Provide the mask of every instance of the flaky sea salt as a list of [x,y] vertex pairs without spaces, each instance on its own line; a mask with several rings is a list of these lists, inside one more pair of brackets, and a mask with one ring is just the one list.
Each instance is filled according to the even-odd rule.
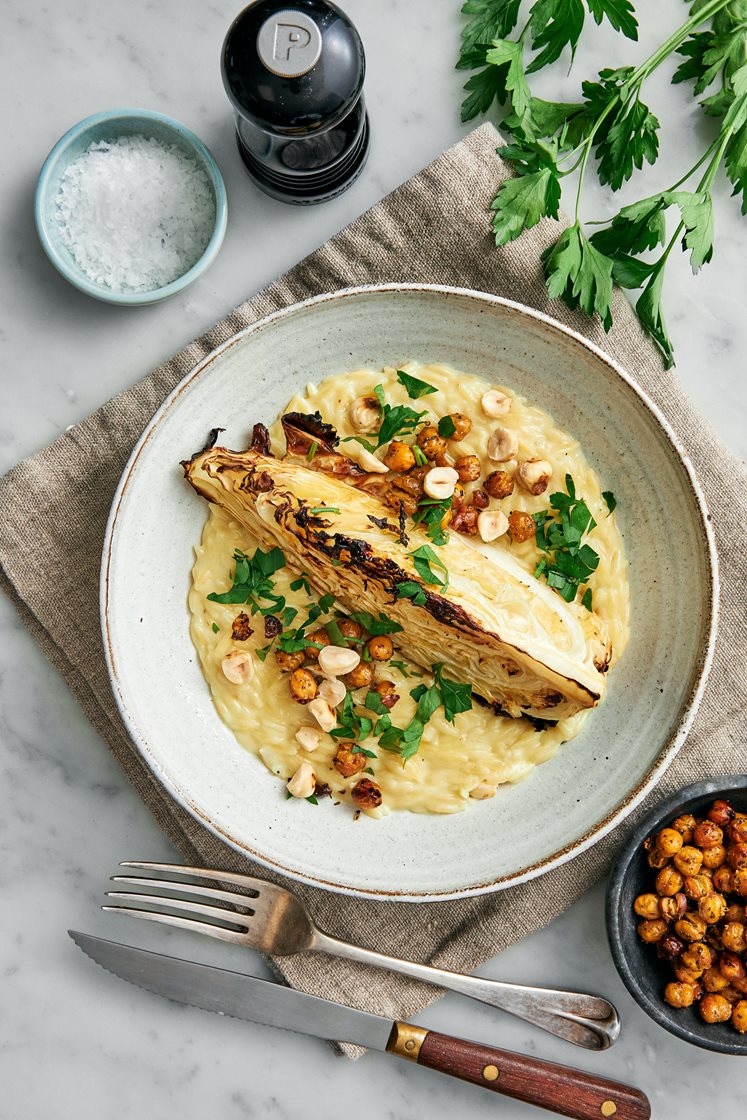
[[67,247],[86,277],[98,284],[120,292],[146,292],[162,287],[187,272],[204,252],[213,230],[216,210],[210,179],[196,161],[178,147],[136,134],[110,142],[97,142],[68,166],[62,176],[56,200],[56,215],[61,243]]

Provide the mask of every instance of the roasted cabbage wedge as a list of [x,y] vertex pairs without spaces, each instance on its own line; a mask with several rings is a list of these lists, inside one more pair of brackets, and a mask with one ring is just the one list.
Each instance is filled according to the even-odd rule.
[[[293,415],[283,418],[289,454],[283,459],[273,456],[266,428],[256,425],[251,449],[240,453],[218,446],[209,447],[182,464],[187,479],[198,493],[225,509],[264,544],[280,546],[290,567],[305,574],[318,593],[332,593],[344,611],[384,612],[403,627],[393,638],[409,659],[427,668],[440,661],[457,680],[470,683],[476,694],[505,714],[554,722],[596,705],[603,696],[610,654],[599,619],[580,605],[565,603],[554,591],[525,571],[505,548],[478,548],[454,532],[436,554],[448,572],[448,586],[424,581],[411,554],[430,541],[419,526],[394,516],[381,499],[382,476],[368,475],[356,463],[335,451],[336,435],[326,424],[309,431],[308,417]],[[402,583],[419,584],[425,596],[425,606],[397,596]],[[313,441],[319,450],[311,464],[293,459],[306,451]],[[433,574],[443,579],[443,571],[434,565]],[[340,512],[312,512],[322,507]]]

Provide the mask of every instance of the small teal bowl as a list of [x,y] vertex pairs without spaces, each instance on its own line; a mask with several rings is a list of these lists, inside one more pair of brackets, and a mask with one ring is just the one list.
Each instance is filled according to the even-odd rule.
[[[38,180],[35,198],[35,222],[41,244],[50,260],[64,278],[84,293],[104,302],[127,306],[140,306],[160,302],[182,291],[200,277],[214,261],[222,244],[227,224],[227,204],[225,186],[219,169],[211,153],[195,134],[174,119],[154,111],[135,109],[121,109],[95,114],[81,121],[60,138],[46,158]],[[111,141],[134,135],[140,135],[177,146],[205,171],[212,187],[215,204],[215,220],[212,234],[202,254],[186,272],[168,284],[153,290],[140,292],[120,291],[93,282],[84,274],[67,247],[61,243],[55,217],[55,202],[61,178],[68,165],[82,155],[92,143],[105,140]]]

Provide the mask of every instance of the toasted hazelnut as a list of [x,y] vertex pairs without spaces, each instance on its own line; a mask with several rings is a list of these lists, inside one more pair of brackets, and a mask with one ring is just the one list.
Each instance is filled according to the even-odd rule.
[[490,459],[497,462],[505,462],[516,457],[519,445],[518,436],[514,430],[497,427],[489,438],[487,446],[487,452]]
[[365,645],[373,661],[384,662],[388,660],[392,657],[394,650],[391,638],[387,635],[373,635]]
[[317,749],[321,740],[321,733],[319,729],[307,726],[298,729],[295,734],[295,738],[300,747],[307,752],[312,752]]
[[505,514],[499,510],[489,511],[485,510],[479,513],[477,520],[478,531],[483,541],[490,542],[497,539],[505,534],[508,530],[509,522]]
[[478,520],[480,513],[473,505],[463,505],[454,511],[451,522],[451,526],[454,530],[466,535],[473,536],[477,534],[478,530]]
[[302,650],[291,654],[281,650],[275,650],[275,656],[278,667],[285,672],[291,672],[302,665],[306,657],[306,652]]
[[319,651],[318,660],[320,671],[326,676],[331,678],[340,676],[351,672],[359,665],[361,658],[359,653],[348,647],[329,645]]
[[317,685],[316,681],[310,672],[304,668],[298,668],[291,673],[289,680],[289,687],[292,697],[299,702],[304,703],[314,699],[317,695]]
[[472,503],[475,508],[481,511],[487,509],[490,501],[489,496],[481,489],[474,489],[472,495]]
[[255,671],[254,661],[250,652],[242,650],[233,650],[224,656],[221,662],[221,667],[223,674],[231,683],[239,685],[246,683],[253,678]]
[[370,685],[374,675],[374,669],[370,662],[361,661],[352,671],[345,675],[344,680],[347,687],[354,690]]
[[352,441],[346,445],[346,453],[347,457],[353,460],[367,473],[387,474],[389,469],[382,460],[355,441]]
[[231,636],[234,641],[246,641],[253,634],[253,630],[250,624],[250,619],[246,612],[241,611],[234,619],[232,623],[232,627]]
[[674,854],[673,861],[676,868],[684,875],[697,875],[701,868],[703,859],[701,851],[693,846],[685,844]]
[[522,543],[534,537],[536,532],[536,526],[533,517],[529,514],[523,511],[513,510],[509,515],[508,522],[509,520],[508,534],[513,543]]
[[460,482],[465,483],[478,480],[481,473],[481,464],[478,456],[471,454],[458,456],[454,464]]
[[359,772],[365,768],[367,760],[365,755],[361,752],[352,750],[354,744],[350,743],[341,743],[337,751],[333,760],[333,764],[335,768],[343,777],[348,778]]
[[328,703],[320,697],[317,697],[310,701],[307,709],[319,725],[323,731],[328,732],[334,728],[337,721],[335,713]]
[[383,461],[390,470],[400,472],[407,472],[415,466],[415,457],[413,452],[411,446],[399,440],[392,440],[389,445],[383,459]]
[[307,798],[313,794],[316,786],[316,779],[314,771],[310,763],[303,760],[287,784],[287,788],[294,798]]
[[510,495],[514,489],[514,479],[506,470],[498,470],[490,473],[485,480],[484,487],[489,496],[500,500]]
[[532,459],[519,462],[517,470],[517,477],[522,486],[530,493],[535,496],[541,494],[546,490],[552,474],[552,467],[548,462],[540,459]]
[[321,681],[318,687],[318,695],[329,704],[331,708],[336,708],[345,698],[347,691],[344,683],[336,677],[330,677]]
[[666,866],[659,871],[656,877],[655,884],[657,893],[663,896],[672,896],[683,889],[683,876],[672,866]]
[[450,467],[432,467],[425,476],[423,486],[425,493],[431,498],[441,501],[453,496],[459,477],[457,471]]
[[635,913],[640,917],[648,919],[654,919],[659,917],[658,896],[652,893],[645,893],[638,896],[635,900],[633,906]]
[[732,1026],[740,1033],[745,1033],[747,1030],[747,1000],[742,999],[735,1004],[732,1010],[731,1019]]
[[394,682],[389,680],[382,680],[373,684],[372,690],[380,696],[382,704],[389,709],[393,708],[400,698],[396,690],[396,686]]
[[703,997],[698,1006],[699,1012],[704,1021],[711,1023],[727,1022],[731,1017],[732,1013],[732,1007],[728,1000],[722,995],[709,993]]
[[664,992],[664,998],[667,1003],[676,1008],[684,1008],[689,1007],[694,1003],[696,990],[694,985],[681,982],[671,982],[666,985]]
[[483,394],[481,400],[482,409],[486,416],[493,418],[498,418],[506,414],[511,410],[512,404],[512,400],[509,396],[497,389],[490,389]]
[[372,433],[378,430],[381,424],[381,407],[378,398],[373,395],[362,395],[352,401],[348,410],[348,417],[353,428],[359,433]]
[[432,425],[425,425],[417,435],[416,440],[418,446],[428,459],[434,460],[443,455],[446,450],[446,442],[439,434],[437,428]]
[[698,847],[702,849],[707,849],[714,848],[722,844],[723,838],[723,830],[712,821],[705,819],[696,825],[693,834],[693,843]]
[[370,809],[379,807],[382,803],[382,795],[379,786],[369,778],[361,778],[351,792],[351,795],[356,804],[365,809]]
[[668,828],[663,828],[657,835],[655,839],[656,847],[667,855],[674,856],[679,852],[683,845],[683,839],[681,833],[674,829]]
[[471,798],[480,800],[489,799],[495,796],[497,791],[496,786],[486,781],[482,781],[468,793]]

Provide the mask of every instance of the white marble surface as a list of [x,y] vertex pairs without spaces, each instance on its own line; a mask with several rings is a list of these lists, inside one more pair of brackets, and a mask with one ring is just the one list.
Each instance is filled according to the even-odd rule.
[[[3,251],[0,267],[0,470],[42,446],[289,266],[461,135],[458,114],[460,77],[452,69],[460,21],[458,0],[347,0],[346,7],[361,30],[369,56],[368,95],[374,142],[367,171],[348,194],[315,210],[287,208],[258,194],[246,178],[234,148],[232,126],[218,71],[219,43],[236,9],[232,3],[189,0],[73,0],[61,6],[33,0],[3,0],[0,78],[4,133],[0,215]],[[0,600],[0,851],[0,1118],[10,1120],[220,1116],[221,1120],[267,1116],[307,1118],[450,1116],[457,1112],[515,1120],[532,1115],[528,1108],[371,1053],[356,1065],[335,1057],[322,1042],[267,1030],[167,1003],[105,975],[80,955],[64,934],[70,926],[262,972],[261,962],[249,954],[109,918],[97,909],[108,877],[123,857],[170,858],[175,854],[5,600]],[[49,266],[34,237],[31,206],[35,177],[48,148],[72,123],[95,110],[131,105],[150,107],[175,115],[197,131],[213,150],[223,171],[229,194],[229,227],[223,252],[204,281],[168,304],[132,312],[94,303],[70,288]],[[724,1120],[743,1114],[745,1066],[740,1061],[695,1050],[664,1033],[633,1005],[615,974],[604,939],[601,889],[597,887],[555,924],[519,944],[484,969],[487,975],[594,988],[616,1000],[624,1019],[622,1038],[607,1055],[589,1056],[466,1000],[450,996],[422,1017],[430,1025],[630,1080],[650,1093],[659,1120],[693,1120],[717,1101]],[[744,227],[722,181],[716,205],[716,260],[694,281],[683,261],[675,261],[667,284],[669,321],[680,360],[677,374],[728,444],[743,454],[745,434]],[[652,83],[650,100],[667,125],[660,165],[648,175],[652,190],[671,181],[703,140],[703,124],[664,79]],[[678,0],[658,0],[638,47],[617,41],[600,62],[637,60],[685,8]],[[600,57],[581,46],[576,73],[591,74]],[[590,191],[588,217],[604,214],[601,192]]]

